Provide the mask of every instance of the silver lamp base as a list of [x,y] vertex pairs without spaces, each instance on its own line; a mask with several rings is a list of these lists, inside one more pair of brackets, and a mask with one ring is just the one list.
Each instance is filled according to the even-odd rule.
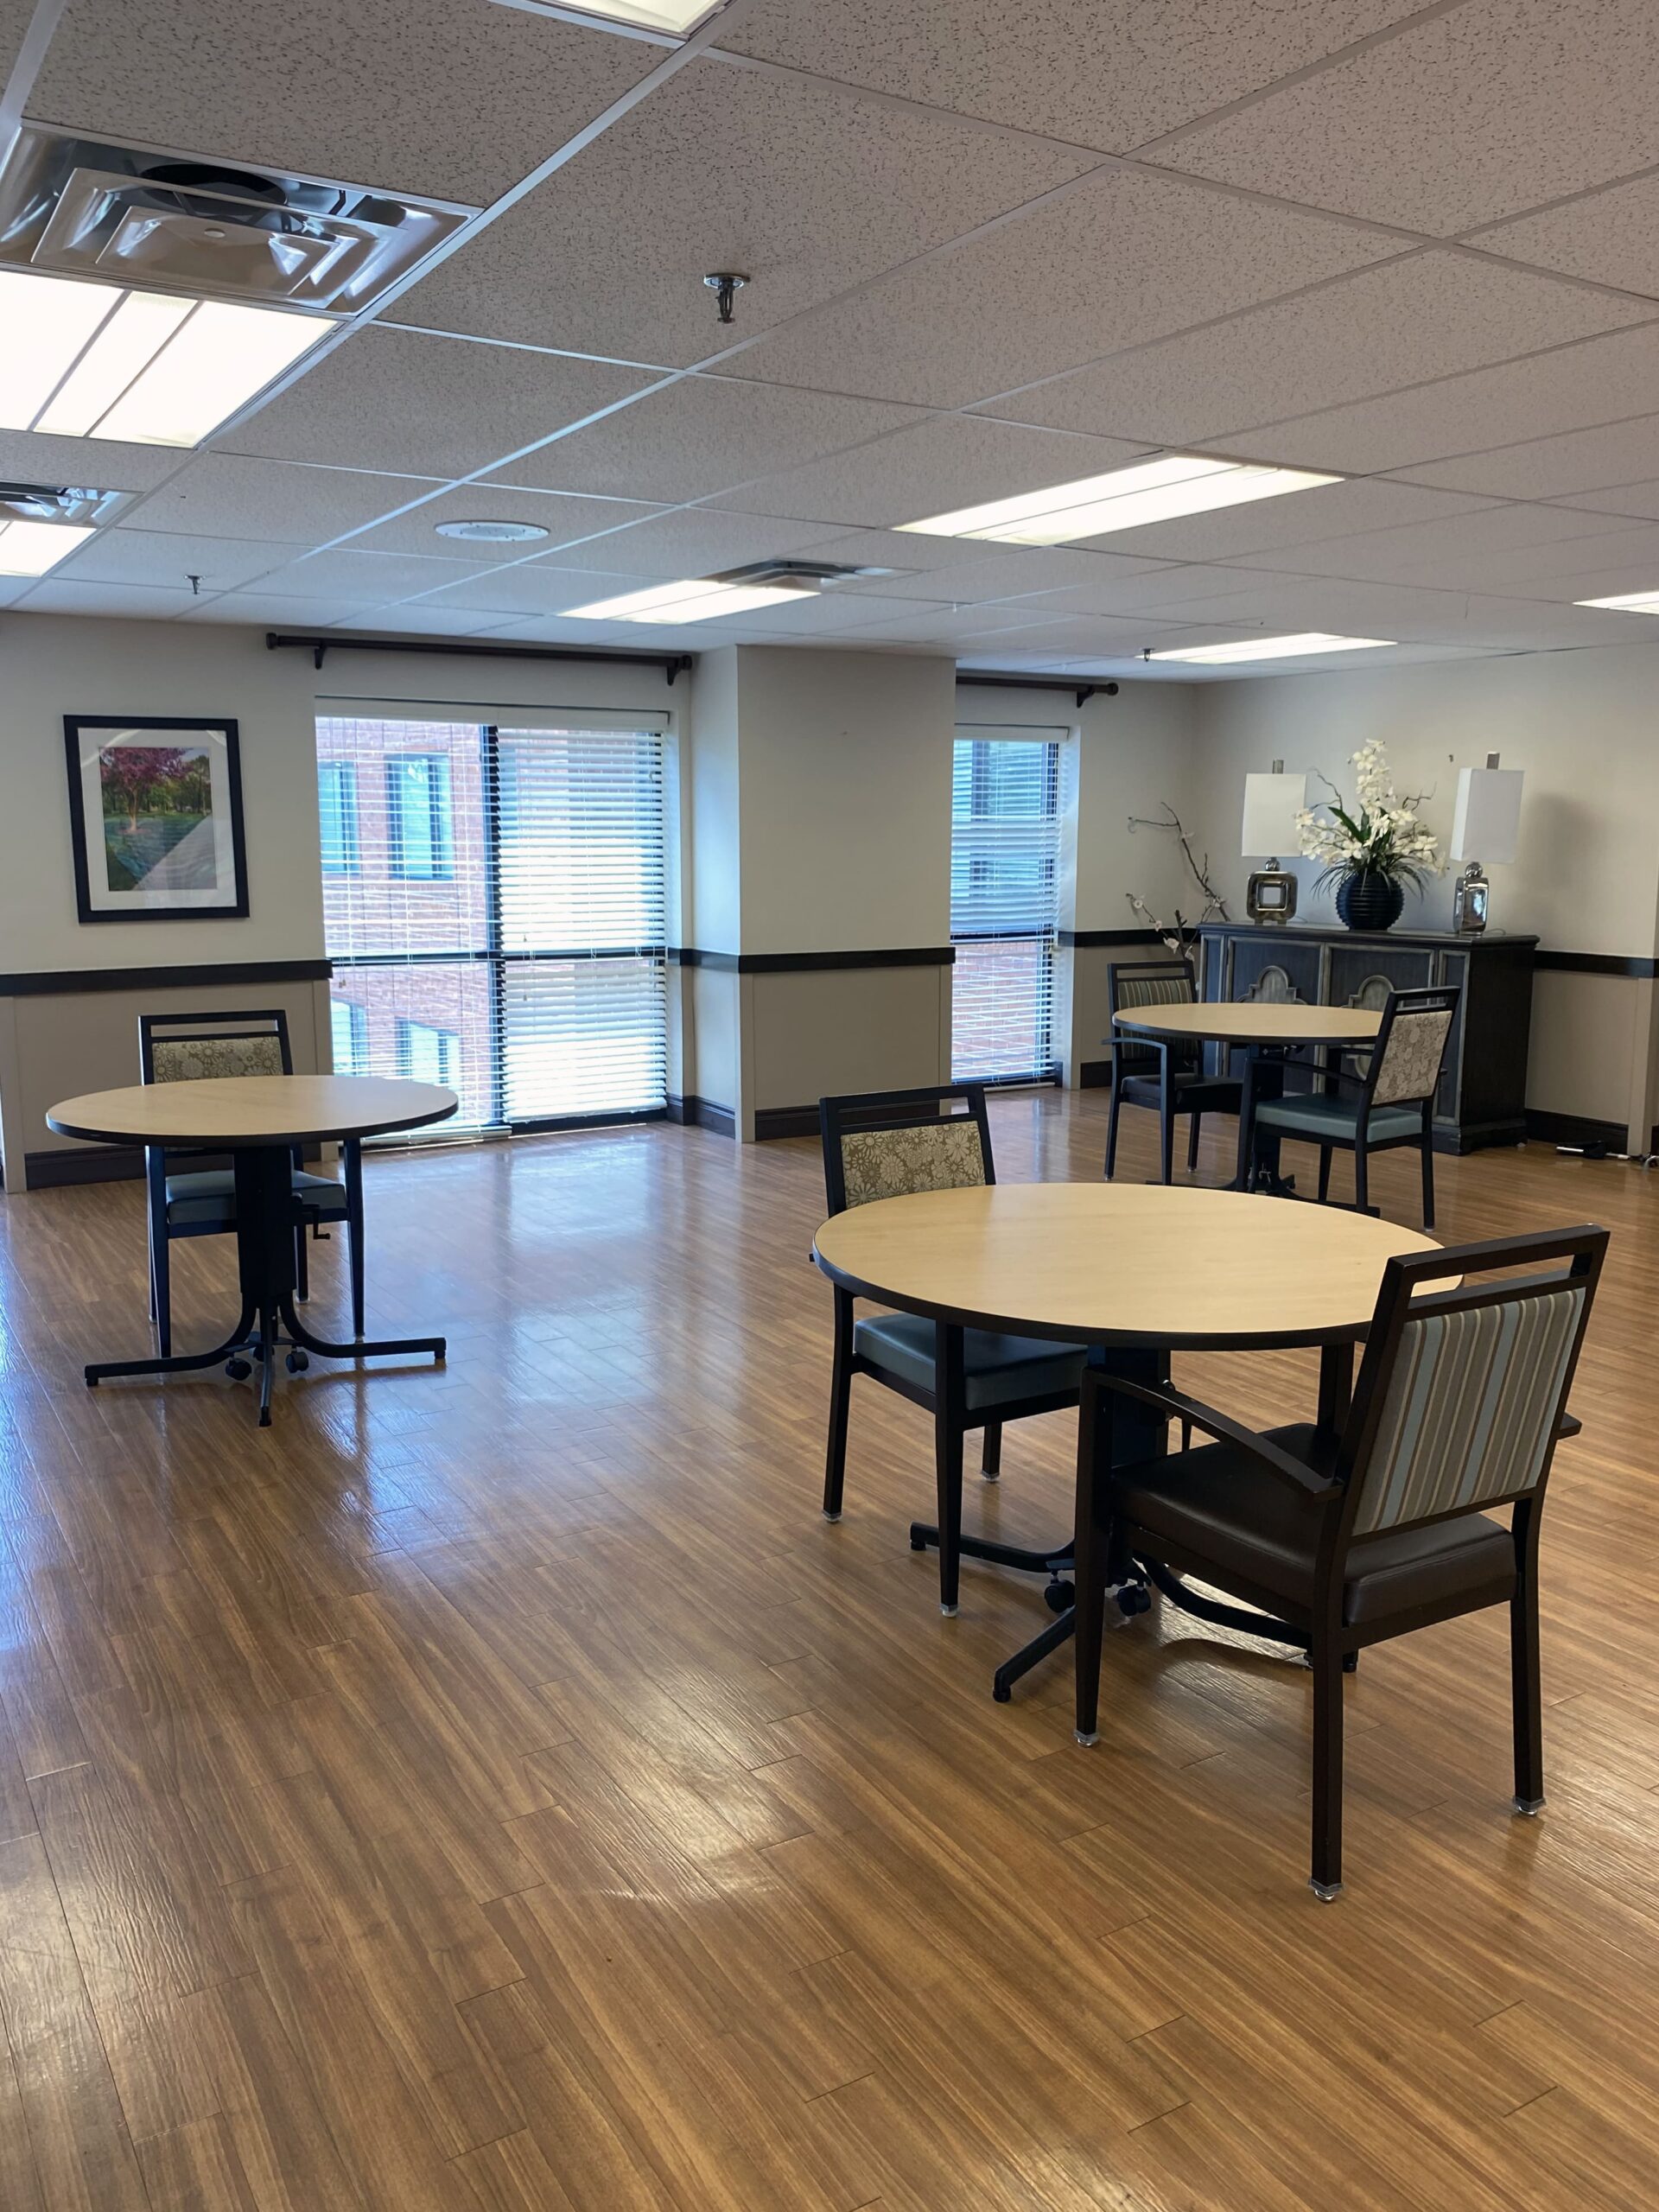
[[1453,905],[1453,931],[1471,935],[1484,932],[1489,923],[1490,884],[1478,861],[1470,861],[1455,887]]
[[1247,884],[1247,915],[1254,923],[1282,924],[1291,920],[1297,909],[1299,882],[1294,874],[1281,868],[1277,857],[1271,858],[1265,868],[1251,873]]

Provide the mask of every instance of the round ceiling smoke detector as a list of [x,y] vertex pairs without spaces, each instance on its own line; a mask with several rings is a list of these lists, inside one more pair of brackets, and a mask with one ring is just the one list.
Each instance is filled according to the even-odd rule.
[[499,543],[532,542],[548,537],[550,533],[545,527],[525,522],[481,519],[446,521],[435,525],[436,533],[449,538],[472,542]]

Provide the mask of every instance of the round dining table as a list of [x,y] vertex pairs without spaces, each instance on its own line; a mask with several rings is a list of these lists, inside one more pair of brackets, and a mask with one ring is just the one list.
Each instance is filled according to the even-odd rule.
[[[1143,1387],[1167,1387],[1172,1352],[1319,1347],[1319,1427],[1334,1435],[1348,1411],[1355,1347],[1368,1331],[1388,1259],[1439,1249],[1433,1237],[1368,1215],[1200,1187],[1062,1182],[955,1188],[874,1201],[833,1216],[817,1232],[812,1256],[831,1281],[856,1295],[936,1322],[941,1372],[950,1355],[948,1332],[971,1329],[1087,1344],[1092,1365]],[[1074,1555],[1070,1539],[1027,1557],[1049,1572],[1049,1601],[1058,1618],[995,1672],[993,1694],[1005,1701],[1016,1681],[1073,1633],[1072,1592],[1059,1579]],[[1302,1648],[1306,1638],[1282,1622],[1208,1598],[1160,1569],[1152,1579],[1171,1600],[1207,1620]],[[1131,1398],[1120,1397],[1109,1424],[1110,1464],[1122,1465],[1163,1454],[1167,1420]],[[1007,1548],[963,1541],[963,1553],[1013,1563]],[[1125,1587],[1122,1611],[1141,1611],[1150,1599],[1139,1584]],[[1088,1499],[1096,1471],[1078,1464],[1078,1505]],[[911,1539],[938,1541],[938,1530],[916,1523]]]
[[1298,1001],[1189,1001],[1153,1005],[1119,1012],[1113,1016],[1115,1032],[1164,1045],[1200,1043],[1243,1050],[1245,1059],[1236,1174],[1230,1189],[1285,1195],[1294,1193],[1294,1179],[1281,1175],[1278,1133],[1257,1128],[1255,1109],[1260,1103],[1283,1094],[1285,1065],[1299,1048],[1363,1048],[1376,1040],[1382,1016],[1375,1007],[1308,1005]]
[[275,1356],[285,1350],[289,1371],[299,1372],[312,1354],[340,1360],[425,1354],[442,1362],[447,1345],[443,1337],[332,1342],[306,1329],[296,1309],[296,1211],[291,1174],[296,1148],[409,1130],[446,1120],[459,1109],[456,1094],[442,1086],[403,1079],[330,1075],[261,1075],[149,1084],[85,1095],[53,1105],[44,1118],[59,1135],[100,1143],[230,1154],[233,1175],[241,1310],[228,1336],[209,1352],[91,1363],[83,1370],[89,1388],[110,1378],[172,1375],[224,1366],[233,1377],[244,1380],[259,1363],[258,1421],[269,1426]]

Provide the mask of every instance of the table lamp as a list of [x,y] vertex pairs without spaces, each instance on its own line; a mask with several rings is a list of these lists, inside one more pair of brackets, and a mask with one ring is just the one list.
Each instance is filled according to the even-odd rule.
[[1467,863],[1454,891],[1453,928],[1463,934],[1478,934],[1487,927],[1491,887],[1484,873],[1485,864],[1511,862],[1516,858],[1523,771],[1501,769],[1497,753],[1491,753],[1484,769],[1465,768],[1460,772],[1450,858]]
[[1306,774],[1286,774],[1281,760],[1274,761],[1270,773],[1249,773],[1246,776],[1241,848],[1243,858],[1267,858],[1267,867],[1250,874],[1247,888],[1247,912],[1252,922],[1283,924],[1296,912],[1299,886],[1295,875],[1281,867],[1278,855],[1298,849],[1300,834],[1296,817],[1306,805]]

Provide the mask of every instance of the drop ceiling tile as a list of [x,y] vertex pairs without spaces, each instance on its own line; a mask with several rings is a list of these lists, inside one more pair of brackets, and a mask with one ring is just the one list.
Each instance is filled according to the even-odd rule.
[[438,536],[438,524],[448,521],[486,519],[533,524],[550,533],[542,550],[632,521],[654,510],[632,502],[571,497],[552,493],[513,490],[483,482],[444,493],[402,515],[365,531],[351,541],[353,550],[406,553],[465,561],[483,566],[522,560],[537,550],[537,542],[486,542],[451,539]]
[[944,563],[938,569],[906,572],[893,578],[861,580],[856,587],[861,593],[938,601],[976,603],[1016,600],[1035,594],[1053,594],[1075,585],[1108,590],[1128,577],[1166,569],[1167,564],[1066,548],[993,548],[993,558],[956,561],[956,541],[932,540]]
[[1471,0],[1160,150],[1161,163],[1285,198],[1445,236],[1627,175],[1659,160],[1659,113],[1651,93],[1659,72],[1659,13],[1648,0],[1603,0],[1564,10],[1557,0]]
[[[1108,471],[1140,456],[1146,447],[1117,441],[1069,437],[980,416],[939,416],[853,451],[760,480],[713,503],[745,512],[884,527]],[[951,558],[960,557],[962,541],[952,545]]]
[[1228,588],[1228,579],[1249,574],[1207,565],[1165,563],[1145,569],[1132,576],[1114,576],[1043,594],[1039,599],[1020,603],[1056,614],[1118,615],[1171,607],[1188,599],[1201,599]]
[[286,0],[280,8],[134,7],[129,0],[71,0],[27,106],[30,117],[115,139],[479,203],[494,199],[662,60],[658,48],[473,0]]
[[998,0],[769,0],[742,16],[719,43],[727,49],[1077,143],[1122,151],[1243,96],[1414,12],[1419,0],[1320,0],[1320,5],[1286,8],[1217,7],[1212,0],[1028,0],[1013,14]]
[[1066,658],[1113,656],[1133,661],[1147,647],[1154,650],[1162,645],[1202,640],[1199,634],[1182,624],[1141,619],[1076,617],[1054,622],[1036,634],[1044,655]]
[[0,81],[3,81],[9,73],[35,12],[35,0],[0,0]]
[[[1251,458],[1357,473],[1400,472],[1423,481],[1426,464],[1659,411],[1659,330],[1650,326],[1607,335],[1349,407],[1335,408],[1284,422],[1249,435]],[[1462,488],[1480,488],[1471,478]]]
[[370,326],[359,331],[223,440],[220,449],[239,454],[439,476],[469,474],[645,385],[648,374],[609,365]]
[[678,510],[563,548],[546,556],[550,565],[661,579],[704,575],[798,550],[807,532],[798,522],[782,521],[700,508]]
[[1566,205],[1475,234],[1471,245],[1528,264],[1650,296],[1659,294],[1659,177],[1647,176],[1573,200]]
[[712,378],[684,378],[502,469],[496,480],[581,493],[671,503],[711,495],[930,418],[914,409]]
[[[731,365],[737,375],[947,407],[963,406],[1401,251],[1402,242],[1377,232],[1141,173],[1122,171],[1088,180],[1059,198],[920,264],[912,266],[762,342]],[[1097,270],[1104,281],[1078,281]]]
[[1580,504],[1594,504],[1586,495],[1613,497],[1623,484],[1659,477],[1659,414],[1602,423],[1598,427],[1509,444],[1409,469],[1410,481],[1504,498],[1538,499],[1570,497]]
[[1007,557],[1010,548],[988,541],[928,539],[909,532],[876,529],[835,531],[826,537],[819,530],[804,539],[798,550],[825,560],[846,564],[891,569],[903,575],[925,573],[941,564],[958,565]]
[[918,641],[955,645],[982,637],[1047,634],[1061,626],[1056,618],[1039,616],[1007,605],[949,610],[932,608],[920,613],[912,611],[881,625],[870,625],[864,632],[873,644],[898,634]]
[[1433,251],[1398,258],[1305,295],[1100,364],[993,404],[990,414],[1060,429],[1158,441],[1213,440],[1262,424],[1425,383],[1652,316],[1650,305],[1576,288],[1524,270]]
[[194,606],[207,603],[193,601],[188,587],[178,591],[139,586],[92,582],[78,583],[50,578],[35,585],[19,603],[23,611],[122,619],[162,620],[188,612]]
[[182,619],[188,622],[222,623],[290,632],[309,632],[325,628],[369,628],[378,617],[370,605],[352,603],[337,597],[283,597],[273,594],[262,584],[251,590],[195,602],[184,612]]
[[299,548],[292,545],[225,538],[197,538],[134,526],[104,529],[67,563],[61,572],[65,580],[141,585],[190,591],[189,575],[199,575],[202,592],[211,594],[234,588],[290,561]]
[[1618,641],[1612,617],[1534,600],[1471,592],[1433,590],[1395,583],[1358,583],[1325,579],[1274,579],[1200,603],[1181,605],[1170,612],[1183,623],[1209,625],[1211,638],[1230,637],[1243,625],[1271,633],[1313,630],[1402,642],[1431,641],[1522,649]]
[[247,459],[209,451],[187,461],[179,472],[131,512],[133,521],[145,530],[207,538],[267,539],[280,543],[319,544],[395,509],[433,488],[435,480]]
[[1378,479],[1344,480],[1306,491],[1147,527],[1111,542],[1159,558],[1186,562],[1228,562],[1246,555],[1318,543],[1328,538],[1477,511],[1482,503],[1478,499]]
[[[1093,157],[1071,149],[1021,142],[778,76],[696,60],[401,299],[400,318],[425,326],[683,366],[830,297],[1085,171]],[[750,276],[729,334],[718,324],[704,272],[738,270]]]
[[182,456],[175,449],[129,445],[111,442],[46,435],[23,431],[0,430],[0,476],[10,481],[86,486],[106,491],[143,491],[159,483],[178,467]]
[[[1236,565],[1303,575],[1423,582],[1449,588],[1485,588],[1502,577],[1531,573],[1526,563],[1535,560],[1559,569],[1569,548],[1560,541],[1586,540],[1598,543],[1609,526],[1605,519],[1565,508],[1516,504],[1495,505],[1437,521],[1410,524],[1239,557]],[[1638,529],[1635,523],[1620,523],[1620,529]]]
[[451,582],[460,582],[477,575],[474,563],[359,551],[351,547],[310,555],[260,580],[260,589],[274,597],[321,598],[335,593],[341,602],[370,605],[395,601]]
[[478,574],[458,584],[448,584],[422,605],[492,613],[499,619],[518,613],[547,615],[643,588],[639,575],[570,569],[551,563],[527,562]]
[[1659,521],[1659,478],[1643,481],[1597,491],[1573,494],[1558,504],[1586,514],[1617,515]]
[[499,626],[503,618],[499,611],[483,612],[445,605],[441,598],[416,600],[402,604],[375,608],[363,617],[363,626],[391,635],[444,637],[474,635]]
[[[1541,565],[1525,580],[1528,595],[1538,601],[1568,604],[1631,593],[1659,590],[1659,527],[1638,526],[1622,538],[1583,540],[1554,549],[1561,557],[1554,569]],[[1594,610],[1610,616],[1618,615],[1621,632],[1636,618],[1618,610]],[[1643,622],[1655,624],[1650,634],[1659,642],[1659,625],[1652,617],[1642,617]]]
[[871,597],[838,587],[820,594],[798,595],[791,602],[754,611],[737,619],[758,639],[770,640],[785,635],[823,643],[840,635],[855,636],[873,629],[884,633],[898,623],[926,624],[950,612],[935,601]]

